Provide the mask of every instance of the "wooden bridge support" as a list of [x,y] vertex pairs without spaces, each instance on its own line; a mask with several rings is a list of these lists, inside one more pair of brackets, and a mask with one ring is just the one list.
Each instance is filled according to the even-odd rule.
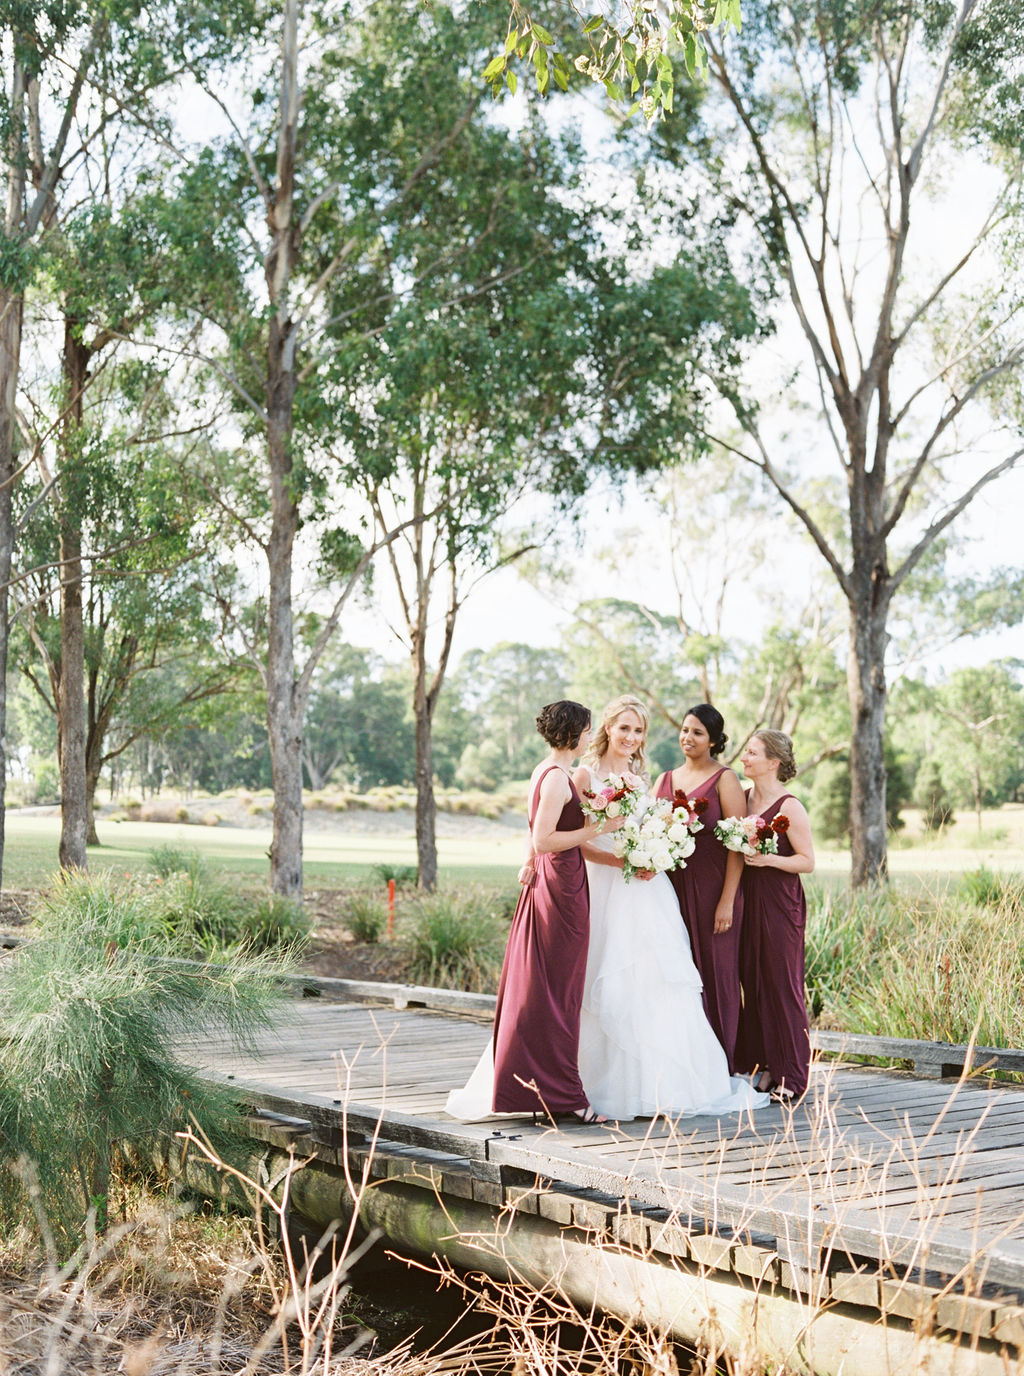
[[[308,1121],[265,1112],[247,1120],[254,1142],[248,1168],[253,1178],[274,1180],[288,1168],[289,1152],[317,1157],[291,1179],[291,1206],[294,1215],[319,1228],[352,1216],[353,1200],[344,1171],[368,1181],[360,1203],[360,1227],[377,1230],[399,1250],[560,1295],[588,1311],[593,1307],[635,1324],[646,1324],[693,1347],[713,1339],[721,1351],[750,1354],[819,1376],[1001,1376],[1017,1367],[1018,1350],[1024,1343],[1024,1309],[1017,1294],[969,1294],[945,1284],[941,1276],[900,1276],[854,1258],[830,1259],[819,1270],[806,1270],[780,1256],[773,1240],[716,1232],[689,1218],[685,1225],[670,1213],[486,1161],[389,1142],[368,1143],[358,1132],[326,1132]],[[183,1168],[192,1187],[219,1196],[223,1185],[208,1168],[192,1161]]]

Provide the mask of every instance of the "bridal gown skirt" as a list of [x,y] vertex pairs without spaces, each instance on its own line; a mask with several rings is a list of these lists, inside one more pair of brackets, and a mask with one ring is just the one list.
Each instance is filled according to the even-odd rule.
[[619,868],[588,863],[591,931],[580,1033],[579,1065],[583,1084],[593,1108],[612,1118],[722,1114],[765,1105],[767,1097],[756,1093],[747,1079],[729,1076],[726,1056],[704,1013],[701,984],[673,887],[664,873],[649,881],[634,879],[627,885]]

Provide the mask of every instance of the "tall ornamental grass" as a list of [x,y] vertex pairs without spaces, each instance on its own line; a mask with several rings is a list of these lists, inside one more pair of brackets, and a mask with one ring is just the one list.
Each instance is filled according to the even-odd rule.
[[1024,1047],[1024,909],[1019,881],[974,875],[945,888],[916,894],[896,888],[864,893],[834,893],[810,887],[807,938],[807,989],[809,1009],[820,1025],[853,1032],[964,1043],[974,1035],[981,1046]]
[[407,959],[408,978],[415,983],[480,992],[496,992],[509,929],[508,901],[505,895],[483,890],[460,888],[420,896],[407,904],[403,916],[402,940]]
[[186,1043],[224,1036],[239,1047],[250,1047],[254,1036],[270,1026],[281,997],[279,957],[235,959],[202,969],[181,960],[194,953],[190,938],[175,931],[149,885],[82,875],[64,877],[38,913],[38,937],[20,947],[0,971],[0,1166],[0,1228],[11,1228],[32,1208],[63,1250],[74,1250],[91,1209],[101,1227],[105,1224],[113,1155],[119,1143],[142,1144],[156,1132],[179,1128],[193,1117],[211,1132],[237,1115],[232,1099],[197,1076],[188,1063]]

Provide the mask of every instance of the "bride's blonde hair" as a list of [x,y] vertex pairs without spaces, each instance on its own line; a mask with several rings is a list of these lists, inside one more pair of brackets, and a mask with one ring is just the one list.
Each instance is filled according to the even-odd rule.
[[630,760],[630,770],[650,782],[645,750],[650,721],[650,713],[645,704],[635,696],[626,694],[614,699],[603,709],[600,723],[585,753],[583,763],[596,764],[607,751],[610,743],[609,729],[626,710],[635,712],[641,723],[644,738]]

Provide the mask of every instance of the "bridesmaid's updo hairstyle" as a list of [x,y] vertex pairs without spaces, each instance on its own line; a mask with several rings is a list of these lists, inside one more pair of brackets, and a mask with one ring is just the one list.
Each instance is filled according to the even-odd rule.
[[552,749],[558,750],[574,748],[583,732],[590,727],[592,719],[591,711],[581,704],[571,700],[560,700],[543,707],[536,719],[536,727],[539,734]]
[[714,758],[718,757],[724,749],[728,739],[724,729],[724,719],[721,713],[709,703],[701,703],[687,709],[684,718],[691,715],[698,719],[708,732],[710,743],[709,753]]
[[779,761],[777,778],[780,783],[788,782],[796,776],[797,771],[791,738],[781,731],[770,729],[756,730],[753,735],[762,742],[768,757]]
[[650,714],[646,705],[633,695],[626,694],[612,700],[603,710],[600,724],[593,736],[584,758],[586,762],[595,763],[605,755],[609,746],[609,729],[623,712],[632,711],[640,719],[643,734],[643,738],[638,748],[630,760],[630,770],[647,780],[648,776],[645,748],[650,722]]

